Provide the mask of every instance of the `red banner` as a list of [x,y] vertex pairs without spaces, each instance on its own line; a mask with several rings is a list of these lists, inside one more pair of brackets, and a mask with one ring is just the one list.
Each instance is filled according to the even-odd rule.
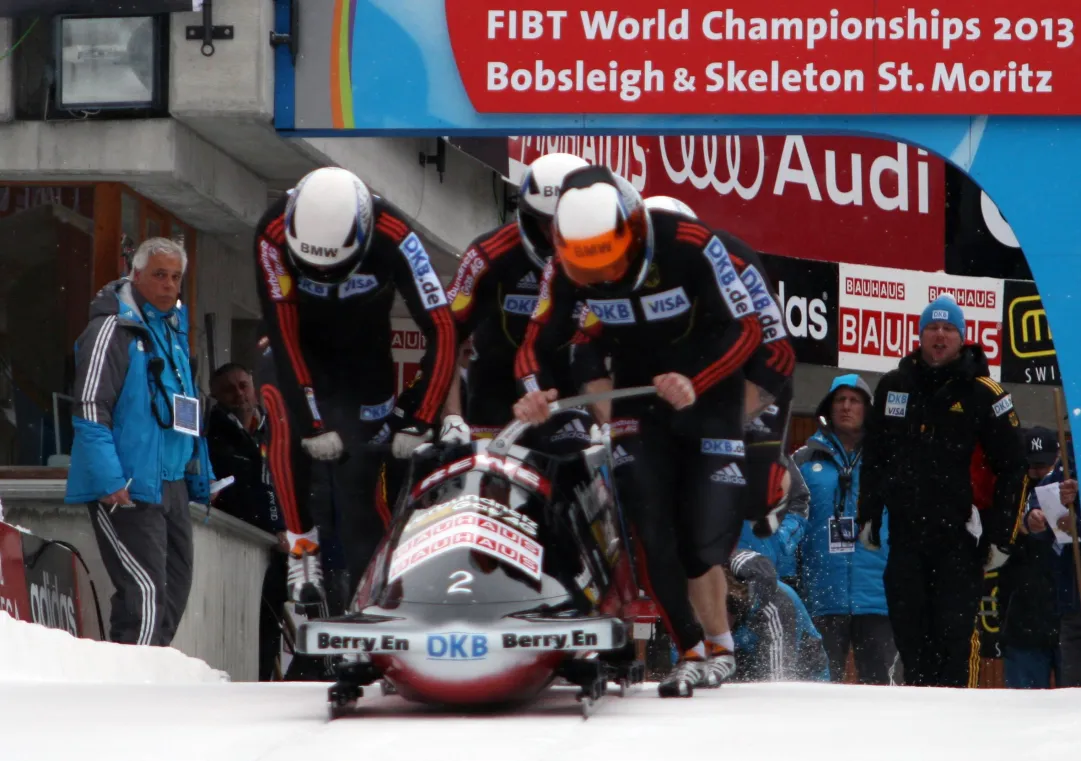
[[4,611],[17,620],[31,621],[31,610],[24,568],[21,534],[18,530],[0,521],[0,611]]
[[829,4],[795,0],[740,0],[690,9],[666,6],[654,0],[624,0],[614,6],[590,0],[566,0],[536,11],[537,3],[523,0],[446,0],[447,25],[459,72],[472,105],[479,113],[560,114],[976,114],[1081,115],[1081,59],[1075,33],[1081,32],[1081,2],[1063,0],[833,0]]
[[681,137],[510,137],[511,179],[517,182],[525,166],[544,153],[571,152],[592,163],[603,163],[634,184],[645,195],[672,195],[689,204],[705,223],[732,232],[760,251],[788,257],[929,271],[944,270],[945,222],[945,169],[943,161],[911,146],[869,138],[742,135]]

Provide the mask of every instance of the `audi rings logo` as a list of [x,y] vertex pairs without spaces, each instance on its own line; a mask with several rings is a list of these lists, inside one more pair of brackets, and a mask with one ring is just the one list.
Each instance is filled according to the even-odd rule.
[[[741,178],[741,172],[743,160],[742,141],[740,136],[724,136],[724,167],[720,174],[727,179],[718,178],[718,165],[720,158],[720,138],[716,136],[680,136],[681,169],[677,170],[668,154],[667,147],[668,138],[659,139],[661,158],[670,179],[674,184],[682,184],[688,181],[699,191],[711,186],[719,195],[729,195],[734,191],[744,200],[754,199],[758,194],[764,180],[766,168],[764,139],[761,135],[753,137],[757,144],[757,173],[752,184],[744,185]],[[696,173],[696,160],[699,145],[701,150],[704,172],[700,175]]]

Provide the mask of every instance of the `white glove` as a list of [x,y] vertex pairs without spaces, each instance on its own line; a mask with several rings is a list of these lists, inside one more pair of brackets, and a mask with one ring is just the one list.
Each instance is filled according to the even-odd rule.
[[996,545],[991,545],[986,562],[983,567],[984,572],[993,571],[1003,566],[1009,558],[1008,554],[1004,552]]
[[591,445],[604,445],[610,437],[610,427],[608,423],[601,425],[595,423],[591,425],[590,432]]
[[392,455],[398,459],[408,459],[417,448],[432,438],[432,432],[430,429],[422,435],[417,433],[415,429],[406,429],[395,434],[391,444]]
[[970,517],[965,526],[967,532],[978,542],[982,535],[982,523],[978,508],[973,504],[971,511]]
[[859,540],[865,548],[871,551],[876,551],[880,549],[880,546],[873,543],[872,536],[872,522],[868,521],[864,525],[859,534]]
[[330,431],[313,437],[303,439],[301,443],[304,450],[312,458],[318,460],[337,460],[343,452],[343,444],[337,432]]
[[462,445],[469,444],[471,440],[471,434],[470,429],[461,416],[452,414],[444,418],[439,437],[440,442],[448,444],[453,444]]

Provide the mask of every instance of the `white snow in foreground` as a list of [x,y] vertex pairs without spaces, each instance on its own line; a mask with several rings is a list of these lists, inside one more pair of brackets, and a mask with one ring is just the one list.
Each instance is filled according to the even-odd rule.
[[736,685],[698,693],[691,699],[660,700],[655,685],[645,685],[627,698],[606,697],[588,721],[582,721],[572,688],[553,688],[531,706],[516,713],[454,714],[406,703],[397,697],[367,697],[359,714],[327,723],[326,683],[231,683],[204,663],[169,648],[132,647],[83,640],[0,614],[0,759],[71,761],[73,752],[80,761],[295,761],[299,759],[393,759],[397,761],[474,761],[478,759],[618,761],[682,759],[723,761],[734,759],[797,761],[1011,761],[1075,757],[1081,690],[1031,691],[934,689],[807,684]]
[[476,761],[480,759],[511,759],[515,761],[671,759],[789,761],[966,761],[1073,758],[1081,690],[1035,691],[956,690],[799,684],[738,685],[699,693],[692,699],[659,700],[650,684],[628,698],[606,697],[588,722],[581,719],[572,691],[554,690],[521,713],[464,716],[406,704],[398,697],[374,698],[361,715],[326,722],[326,684],[101,685],[0,684],[0,745],[4,758],[70,761],[73,748],[81,761],[296,761],[300,759],[393,759],[397,761]]
[[[201,660],[189,657],[173,648],[122,645],[77,638],[67,632],[15,619],[5,612],[0,611],[0,684],[14,682],[113,683],[126,684],[189,684],[219,682],[229,679],[225,673],[214,669]],[[7,723],[6,708],[0,703],[0,728]]]

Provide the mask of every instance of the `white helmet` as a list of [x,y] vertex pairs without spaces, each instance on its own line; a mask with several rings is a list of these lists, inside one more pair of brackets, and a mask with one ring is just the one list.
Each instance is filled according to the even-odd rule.
[[337,167],[325,167],[314,170],[300,180],[290,192],[285,214],[285,233],[291,259],[303,276],[318,283],[330,285],[344,282],[357,270],[370,246],[373,223],[373,206],[372,195],[364,183],[353,172]]
[[674,197],[662,195],[656,195],[646,198],[644,202],[647,209],[666,211],[688,217],[692,219],[697,219],[695,212],[685,203]]
[[571,170],[590,165],[584,159],[569,153],[551,153],[540,157],[530,164],[521,181],[518,200],[517,219],[520,236],[524,248],[531,261],[539,268],[543,268],[553,252],[552,243],[551,224],[563,179]]

